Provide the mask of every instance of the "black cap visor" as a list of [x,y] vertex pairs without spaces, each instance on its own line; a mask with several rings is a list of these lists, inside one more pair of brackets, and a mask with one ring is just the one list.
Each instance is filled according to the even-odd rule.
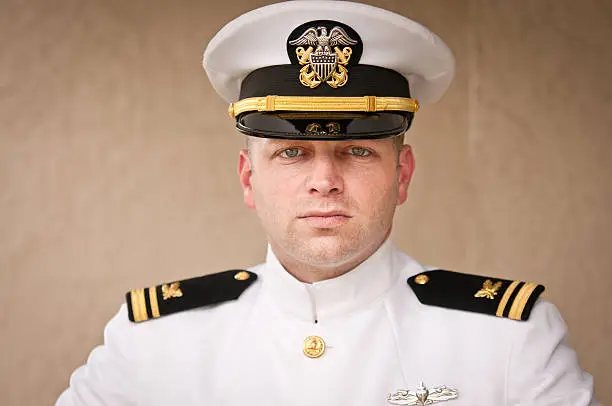
[[414,114],[409,112],[392,112],[361,113],[349,112],[252,112],[241,114],[236,118],[236,128],[241,132],[250,136],[269,138],[313,140],[374,139],[392,137],[408,131]]

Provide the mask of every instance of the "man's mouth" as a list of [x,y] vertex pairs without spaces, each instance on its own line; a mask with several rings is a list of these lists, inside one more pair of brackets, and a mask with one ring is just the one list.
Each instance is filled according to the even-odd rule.
[[297,217],[299,219],[305,222],[309,225],[316,228],[335,228],[344,224],[350,220],[352,216],[350,216],[347,212],[340,210],[333,210],[329,211],[309,211]]

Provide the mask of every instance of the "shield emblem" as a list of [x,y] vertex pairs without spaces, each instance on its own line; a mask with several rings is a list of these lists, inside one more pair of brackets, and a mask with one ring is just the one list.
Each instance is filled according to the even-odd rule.
[[309,61],[311,65],[313,70],[317,76],[321,81],[326,81],[331,75],[335,71],[337,64],[337,54],[324,54],[311,54],[309,57]]

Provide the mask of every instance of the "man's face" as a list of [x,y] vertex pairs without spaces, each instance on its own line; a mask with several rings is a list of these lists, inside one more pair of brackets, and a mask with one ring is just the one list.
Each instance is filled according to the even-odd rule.
[[410,147],[405,146],[398,152],[391,139],[351,141],[305,141],[262,139],[252,138],[250,152],[243,150],[240,155],[239,170],[245,203],[256,210],[269,239],[272,249],[285,267],[299,266],[325,270],[339,270],[339,275],[357,265],[371,255],[389,235],[396,205],[404,203],[414,163]]

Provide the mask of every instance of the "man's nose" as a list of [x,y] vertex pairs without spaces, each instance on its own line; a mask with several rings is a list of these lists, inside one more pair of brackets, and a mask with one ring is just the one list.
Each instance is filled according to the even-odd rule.
[[313,159],[311,171],[307,181],[307,186],[310,194],[318,194],[323,195],[338,194],[343,192],[344,186],[343,177],[339,165],[332,156],[318,156]]

